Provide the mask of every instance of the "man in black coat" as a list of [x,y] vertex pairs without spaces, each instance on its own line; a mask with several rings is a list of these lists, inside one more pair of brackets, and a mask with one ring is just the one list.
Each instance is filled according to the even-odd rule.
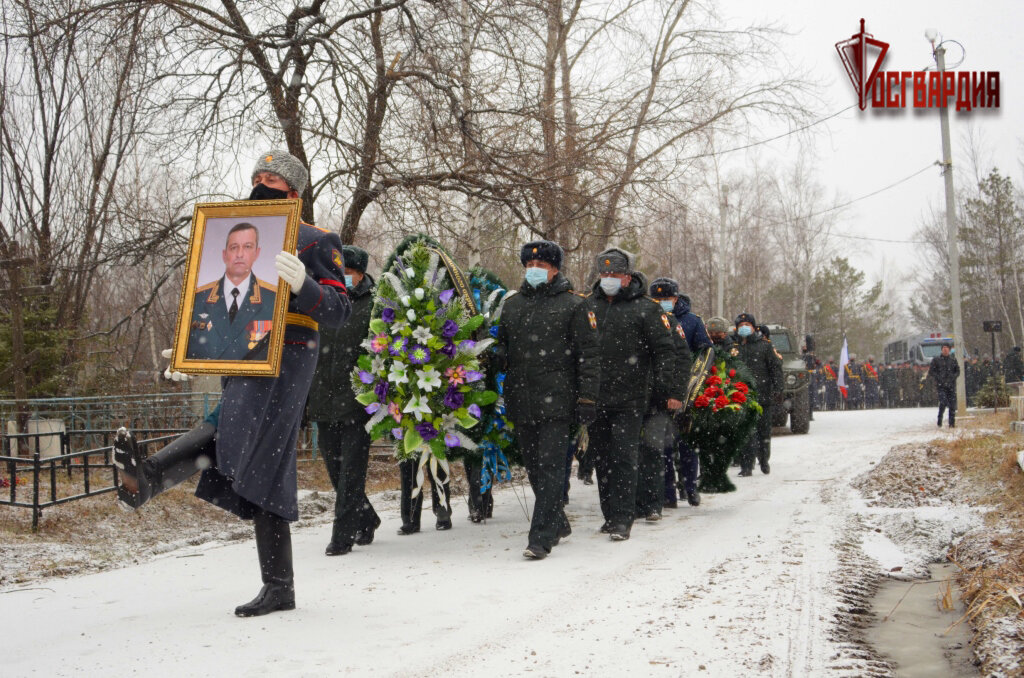
[[599,494],[605,523],[600,528],[615,541],[628,540],[635,516],[639,449],[644,416],[654,393],[660,394],[668,411],[681,409],[686,386],[676,379],[677,353],[670,316],[646,294],[647,284],[643,275],[634,270],[634,255],[619,248],[610,248],[597,255],[597,269],[600,276],[589,299],[589,311],[594,313],[600,332],[601,383],[597,406],[597,419],[590,427],[590,453],[595,455]]
[[755,330],[756,322],[750,313],[741,313],[735,318],[736,334],[733,338],[734,343],[739,352],[739,357],[750,370],[752,374],[758,402],[764,409],[758,420],[757,428],[741,456],[740,463],[741,469],[740,476],[751,476],[755,457],[759,463],[761,471],[765,474],[770,473],[770,467],[772,408],[781,403],[782,387],[782,360],[769,341],[764,340],[761,334]]
[[950,428],[955,427],[955,414],[957,407],[956,383],[960,373],[959,366],[954,357],[950,354],[951,348],[948,343],[941,346],[941,354],[933,358],[930,364],[927,375],[935,380],[938,399],[938,410],[937,425],[941,427],[944,410],[948,407],[948,424]]
[[505,370],[505,401],[535,499],[527,546],[522,555],[530,559],[544,559],[559,542],[572,532],[563,507],[563,491],[567,460],[565,453],[576,423],[586,426],[595,422],[600,369],[597,321],[584,296],[571,291],[569,281],[560,273],[563,257],[562,247],[553,242],[541,240],[522,245],[520,258],[525,270],[525,279],[518,292],[508,292],[501,306],[495,355],[499,370]]
[[1022,359],[1022,352],[1020,346],[1015,346],[1006,356],[1003,366],[1006,383],[1019,382],[1024,380],[1024,359]]
[[[712,343],[702,319],[691,311],[691,301],[688,296],[679,292],[678,282],[671,278],[656,278],[650,285],[650,294],[661,306],[663,310],[670,311],[678,324],[678,329],[685,345],[685,353],[680,351],[681,362],[679,378],[688,384],[690,368],[693,359],[701,349],[712,347]],[[671,440],[667,440],[664,452],[664,507],[674,508],[678,506],[675,458],[679,457],[679,481],[691,506],[699,506],[700,498],[696,485],[699,474],[699,459],[695,451],[678,431],[677,422],[672,422],[674,434]]]
[[[203,469],[195,495],[245,519],[253,519],[263,587],[255,599],[234,609],[237,616],[257,616],[296,607],[289,522],[298,520],[296,443],[319,352],[319,327],[339,327],[352,310],[343,281],[341,243],[338,235],[305,223],[300,224],[296,254],[282,250],[275,258],[277,273],[291,288],[279,377],[232,376],[223,378],[221,400],[216,410],[200,425],[169,444],[152,457],[143,458],[131,432],[120,428],[114,447],[114,462],[122,471],[118,499],[136,509],[152,497]],[[297,199],[308,183],[308,172],[298,159],[282,150],[272,150],[258,160],[252,174],[251,200]]]
[[373,541],[375,532],[381,521],[365,493],[371,439],[365,425],[369,418],[363,406],[356,401],[352,386],[352,373],[363,350],[361,345],[367,336],[373,303],[374,280],[366,271],[370,257],[364,249],[345,245],[343,252],[345,282],[352,305],[352,315],[339,329],[321,331],[320,355],[307,403],[307,417],[316,424],[320,451],[336,494],[335,511],[331,539],[325,550],[326,555],[333,556],[350,553],[354,544],[367,545]]

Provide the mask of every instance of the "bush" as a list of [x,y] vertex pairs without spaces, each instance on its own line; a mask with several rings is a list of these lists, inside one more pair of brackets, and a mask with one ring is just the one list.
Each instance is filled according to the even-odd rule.
[[1010,392],[1006,385],[1005,380],[1002,376],[992,375],[985,383],[977,393],[975,399],[976,406],[983,407],[1009,407]]

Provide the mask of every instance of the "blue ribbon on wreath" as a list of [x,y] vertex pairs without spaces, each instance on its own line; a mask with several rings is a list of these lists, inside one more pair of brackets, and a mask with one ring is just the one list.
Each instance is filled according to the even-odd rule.
[[481,445],[483,460],[481,475],[481,494],[486,493],[492,486],[493,482],[507,482],[511,480],[511,472],[509,464],[503,452],[495,443],[488,441]]

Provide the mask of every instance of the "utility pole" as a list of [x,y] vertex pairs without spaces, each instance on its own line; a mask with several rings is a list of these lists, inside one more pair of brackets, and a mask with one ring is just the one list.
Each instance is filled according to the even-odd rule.
[[719,260],[719,264],[717,292],[716,315],[725,319],[724,298],[725,280],[727,260],[726,251],[726,236],[727,220],[728,198],[728,187],[723,185],[721,188],[720,217]]
[[[957,225],[952,163],[948,106],[942,105],[939,109],[942,143],[942,169],[944,173],[948,251],[950,274],[950,287],[953,322],[953,333],[955,357],[959,368],[959,376],[957,380],[957,413],[963,415],[966,411],[966,392],[964,358],[964,342],[961,306],[961,297]],[[940,75],[945,72],[945,50],[941,42],[936,46],[934,29],[929,29],[925,35],[933,43],[933,52]]]

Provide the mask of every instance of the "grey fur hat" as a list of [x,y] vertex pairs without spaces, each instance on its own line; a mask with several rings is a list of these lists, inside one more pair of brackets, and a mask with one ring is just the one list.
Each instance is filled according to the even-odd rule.
[[729,328],[729,323],[724,317],[716,316],[709,319],[706,324],[706,328],[709,333],[722,332],[728,332]]
[[301,194],[307,188],[309,176],[308,171],[298,159],[283,149],[271,149],[259,157],[252,173],[252,178],[263,172],[270,172],[283,178],[290,188]]
[[616,247],[612,247],[603,251],[596,255],[597,272],[602,273],[619,273],[628,274],[633,272],[635,267],[635,255],[621,248]]

